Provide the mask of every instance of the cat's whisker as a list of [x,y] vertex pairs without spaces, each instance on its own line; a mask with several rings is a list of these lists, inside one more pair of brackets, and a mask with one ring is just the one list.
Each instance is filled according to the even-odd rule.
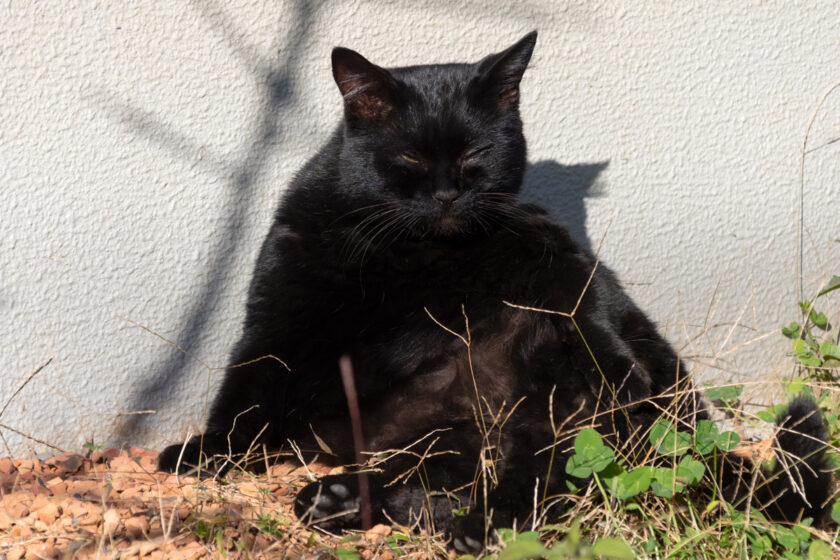
[[410,213],[405,213],[409,216],[409,220],[405,223],[400,232],[396,234],[387,247],[392,246],[395,242],[399,241],[404,234],[407,236],[409,233],[413,231],[416,224],[420,221],[419,217],[411,215]]
[[350,231],[347,235],[352,236],[364,230],[367,225],[375,222],[384,216],[391,214],[400,210],[399,206],[395,205],[387,205],[390,206],[383,210],[379,210],[368,215],[358,222]]
[[393,218],[383,230],[376,235],[383,235],[379,242],[374,248],[374,249],[378,248],[381,243],[387,240],[388,236],[396,230],[397,234],[391,242],[395,241],[398,235],[406,231],[405,225],[412,219],[416,218],[408,211],[404,211],[393,217]]
[[384,206],[395,206],[399,204],[394,201],[385,201],[378,203],[369,205],[356,208],[341,215],[337,217],[331,222],[327,225],[327,229],[331,229],[334,225],[347,217],[357,213],[376,208],[380,208]]
[[519,196],[518,193],[505,192],[501,191],[485,191],[478,193],[482,196],[492,198],[498,198],[508,200],[514,202],[518,199]]
[[360,269],[363,267],[368,253],[372,246],[375,251],[382,241],[374,246],[376,238],[384,235],[387,239],[387,233],[400,223],[407,214],[405,211],[400,211],[401,209],[395,209],[396,213],[386,218],[372,234],[368,237],[361,254],[360,263]]
[[399,240],[404,236],[407,238],[414,231],[417,224],[421,221],[420,217],[415,215],[408,211],[404,211],[404,217],[407,218],[400,229],[390,242],[388,246],[389,247]]
[[506,214],[512,217],[527,217],[531,215],[514,204],[503,202],[490,198],[488,199],[480,200],[480,203],[485,206]]
[[[401,211],[400,207],[393,207],[388,209],[376,212],[368,216],[353,227],[347,235],[340,254],[346,255],[345,262],[351,262],[356,255],[361,244],[371,237],[370,233],[376,231],[377,228],[381,226],[381,220],[387,220],[392,215]],[[353,250],[348,253],[347,252],[352,246]]]
[[490,235],[490,230],[488,226],[490,225],[490,216],[487,215],[480,212],[476,212],[472,217],[472,220],[479,225],[485,233],[485,234]]
[[483,211],[479,214],[484,218],[497,226],[502,228],[514,235],[519,236],[521,235],[509,226],[516,226],[522,218],[528,216],[527,212],[517,208],[487,200],[479,200],[479,208]]

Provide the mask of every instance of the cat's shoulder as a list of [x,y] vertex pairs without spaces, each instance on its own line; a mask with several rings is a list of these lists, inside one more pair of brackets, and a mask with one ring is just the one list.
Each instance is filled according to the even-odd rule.
[[582,256],[587,256],[587,250],[575,240],[566,226],[559,219],[544,208],[538,205],[530,203],[520,203],[515,206],[516,226],[507,230],[510,235],[518,236],[523,243],[539,241],[543,244],[548,244],[557,250]]

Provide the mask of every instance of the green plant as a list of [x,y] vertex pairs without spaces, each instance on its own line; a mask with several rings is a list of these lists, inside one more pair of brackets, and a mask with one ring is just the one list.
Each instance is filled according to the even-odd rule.
[[[800,376],[785,383],[785,392],[792,397],[802,393],[815,399],[822,411],[829,429],[830,442],[835,449],[840,445],[840,399],[836,396],[840,379],[840,346],[830,333],[831,326],[825,313],[818,310],[815,305],[816,301],[823,296],[840,288],[840,276],[834,275],[825,288],[818,292],[813,301],[805,300],[798,303],[802,316],[801,323],[794,321],[781,329],[783,335],[792,340],[792,355],[800,366]],[[759,413],[759,417],[766,420],[776,412],[774,408],[763,415]],[[831,459],[840,467],[840,458],[834,453]]]
[[[770,522],[756,510],[747,514],[720,500],[714,490],[719,486],[714,476],[719,455],[736,448],[741,438],[733,431],[720,431],[714,422],[707,420],[698,421],[693,433],[677,430],[674,423],[663,419],[654,423],[648,434],[650,464],[631,466],[627,458],[618,457],[593,428],[580,430],[574,441],[574,453],[567,462],[566,473],[579,478],[591,476],[603,504],[604,513],[623,538],[596,539],[591,546],[582,543],[576,526],[551,548],[536,540],[539,533],[522,533],[514,540],[508,535],[501,540],[507,544],[499,559],[542,558],[593,558],[597,557],[634,558],[633,549],[626,542],[628,535],[639,534],[630,543],[644,554],[681,558],[711,557],[730,558],[732,549],[739,550],[741,558],[824,558],[826,543],[813,537],[810,518],[791,526]],[[734,406],[743,387],[728,386],[713,396]],[[712,489],[710,501],[689,490],[705,482],[704,486]],[[627,525],[645,526],[644,531],[627,531]],[[840,520],[840,503],[831,512]]]
[[605,444],[598,432],[590,428],[582,429],[575,439],[574,446],[575,452],[566,463],[566,473],[580,479],[592,475],[598,483],[604,482],[611,496],[620,500],[627,500],[649,490],[659,497],[669,497],[699,483],[705,471],[704,463],[695,458],[694,454],[702,456],[732,450],[741,440],[736,433],[729,431],[719,433],[716,425],[708,420],[700,420],[694,434],[676,430],[673,424],[665,420],[658,420],[649,430],[649,442],[658,455],[671,459],[671,466],[659,466],[643,465],[627,470],[624,460],[614,461],[615,452]]
[[225,522],[221,519],[209,522],[204,520],[198,520],[192,531],[195,536],[207,542],[211,542],[212,541],[220,552],[224,553],[225,549],[223,542],[224,538],[224,530],[222,524]]
[[278,514],[258,514],[255,526],[262,532],[266,534],[279,539],[283,539],[284,533],[281,529],[281,527],[289,525],[291,523]]
[[504,547],[498,556],[498,560],[524,560],[534,558],[543,558],[547,560],[563,560],[567,559],[586,560],[592,560],[603,558],[632,560],[637,557],[630,546],[620,538],[610,537],[604,537],[597,539],[590,545],[585,542],[582,537],[578,524],[574,524],[570,527],[565,529],[565,537],[550,548],[546,547],[541,540],[541,533],[537,531],[530,531],[519,533],[506,529],[499,531],[499,538]]
[[90,453],[104,449],[104,445],[96,445],[92,439],[84,443],[82,447],[87,450],[89,456]]
[[[781,329],[782,334],[792,340],[793,350],[793,355],[806,369],[808,378],[826,381],[837,381],[836,376],[840,367],[840,347],[832,337],[826,332],[830,327],[827,316],[815,308],[814,302],[807,300],[797,302],[803,314],[802,325],[794,320],[787,326]],[[816,299],[840,288],[840,276],[833,276],[827,286],[817,294]]]

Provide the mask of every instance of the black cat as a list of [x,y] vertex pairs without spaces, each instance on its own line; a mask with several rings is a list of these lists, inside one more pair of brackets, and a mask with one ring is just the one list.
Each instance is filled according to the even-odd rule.
[[[458,549],[480,546],[486,513],[498,527],[523,522],[532,514],[535,489],[550,499],[565,492],[569,436],[582,426],[595,426],[613,446],[629,451],[661,414],[673,414],[687,428],[706,413],[697,402],[684,366],[650,321],[623,292],[615,277],[540,208],[516,203],[527,161],[519,110],[519,85],[537,39],[532,32],[508,49],[474,63],[382,69],[349,49],[337,48],[332,53],[333,73],[345,103],[345,118],[326,145],[299,172],[285,194],[259,257],[249,295],[245,325],[203,435],[165,449],[159,467],[172,471],[264,444],[277,449],[292,439],[306,452],[328,447],[345,463],[356,462],[347,400],[337,364],[341,356],[350,356],[359,399],[365,451],[380,452],[410,447],[411,453],[394,454],[369,476],[373,521],[391,518],[404,522],[425,507],[437,527],[455,532]],[[820,514],[830,477],[820,470],[825,432],[812,404],[801,402],[791,407],[783,420],[814,438],[785,435],[782,444],[807,459],[814,470],[801,469],[808,501],[788,489],[788,476],[780,476],[758,493],[762,504],[781,494],[769,514],[781,518]],[[336,474],[311,484],[299,493],[295,510],[304,519],[340,527],[359,526],[357,476]],[[452,517],[457,506],[470,506],[472,514]],[[743,493],[731,476],[729,498]],[[223,470],[229,463],[217,458],[209,467]],[[552,449],[559,432],[564,440]]]

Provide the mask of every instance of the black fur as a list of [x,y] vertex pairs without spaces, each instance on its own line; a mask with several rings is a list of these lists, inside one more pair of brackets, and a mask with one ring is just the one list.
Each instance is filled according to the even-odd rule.
[[829,506],[828,500],[833,478],[824,454],[828,435],[822,416],[812,399],[798,396],[778,415],[777,422],[778,429],[774,444],[775,466],[771,469],[755,469],[751,462],[729,456],[721,476],[724,494],[730,502],[742,505],[749,495],[770,519],[795,523],[801,518],[811,517],[818,522],[824,518]]
[[[283,198],[261,252],[250,289],[244,333],[232,354],[231,366],[216,397],[204,435],[187,442],[180,468],[198,464],[201,455],[243,453],[256,442],[278,449],[294,439],[307,454],[320,450],[316,434],[346,463],[355,462],[348,408],[337,364],[343,354],[352,359],[367,451],[408,447],[420,454],[430,449],[422,469],[391,485],[394,479],[418,465],[417,455],[398,454],[369,476],[374,519],[407,521],[409,513],[431,506],[436,527],[457,532],[461,549],[482,539],[474,521],[492,508],[496,525],[522,524],[531,513],[534,488],[550,497],[566,492],[569,433],[593,423],[613,445],[627,451],[665,409],[676,412],[687,429],[705,413],[696,403],[684,367],[652,323],[623,292],[614,275],[539,208],[516,203],[527,159],[518,107],[519,85],[537,38],[533,32],[508,49],[474,64],[431,65],[384,70],[345,48],[333,51],[333,72],[345,102],[345,118],[326,145],[298,173]],[[316,521],[357,504],[356,476],[340,475],[311,484],[297,496],[297,515]],[[815,440],[782,435],[782,444],[819,462],[824,435],[817,414],[799,423]],[[160,454],[161,469],[176,470],[182,445],[173,445]],[[549,415],[565,434],[549,466],[554,437]],[[333,527],[358,526],[358,515],[351,514],[330,520]],[[806,404],[795,402],[785,420],[801,421]],[[792,493],[786,494],[784,512],[802,509]],[[457,505],[471,505],[473,515],[452,518]],[[483,455],[497,462],[482,475],[478,459]],[[514,306],[534,307],[573,315],[539,312]]]

